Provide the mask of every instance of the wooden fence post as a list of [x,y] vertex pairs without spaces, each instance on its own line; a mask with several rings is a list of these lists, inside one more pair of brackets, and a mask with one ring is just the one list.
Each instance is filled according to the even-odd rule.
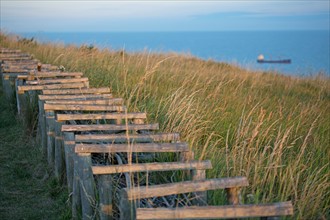
[[22,80],[17,78],[15,80],[15,84],[16,98],[16,102],[18,115],[22,114],[21,113],[21,110],[19,97],[18,90],[18,86],[21,86],[22,84]]
[[95,202],[94,183],[94,179],[92,171],[92,167],[91,154],[89,153],[79,153],[78,156],[79,164],[80,176],[80,190],[82,209],[82,218],[85,219],[90,219],[95,218],[95,210],[94,212],[96,201]]
[[27,102],[27,99],[24,91],[20,91],[18,90],[18,86],[22,86],[23,84],[23,80],[21,79],[16,79],[16,86],[15,84],[16,90],[16,95],[17,103],[18,113],[23,119],[25,116]]
[[130,201],[128,198],[128,195],[126,190],[125,189],[121,189],[119,195],[120,200],[119,202],[120,220],[131,220],[135,219],[136,214],[136,210],[134,206],[134,201]]
[[238,187],[234,187],[232,188],[227,188],[225,189],[227,194],[227,200],[230,205],[237,205],[241,204],[240,197],[240,188]]
[[55,175],[61,183],[64,179],[63,177],[64,171],[64,167],[63,148],[63,136],[61,131],[61,127],[63,123],[55,120],[54,125],[55,123],[55,154],[54,152],[55,158]]
[[[4,77],[3,68],[1,66],[0,67],[0,72],[2,84],[2,87],[4,94],[5,92]],[[2,64],[1,60],[0,62],[0,65]]]
[[[195,205],[204,206],[202,205],[207,205],[207,191],[203,191],[205,192],[195,192],[196,197],[197,197],[194,201]],[[192,180],[205,180],[206,178],[206,171],[204,170],[192,170]]]
[[[72,189],[72,215],[73,219],[81,219],[81,217],[78,212],[82,210],[81,203],[80,183],[82,177],[80,172],[79,165],[80,165],[78,156],[75,152],[74,154],[74,143],[72,148],[73,150],[72,156],[73,162],[73,170]],[[72,132],[68,132],[68,136],[71,136],[71,133],[73,136],[73,140],[74,138],[74,136]]]
[[40,100],[38,100],[38,105],[39,109],[38,116],[38,122],[40,134],[41,144],[40,142],[42,151],[45,154],[43,155],[47,155],[47,136],[46,123],[44,107],[44,101]]
[[[26,120],[26,124],[27,124],[29,128],[34,130],[35,128],[34,126],[38,124],[35,124],[36,120],[38,120],[38,115],[36,114],[38,110],[38,92],[35,90],[31,90],[33,91],[29,91],[26,93],[28,97],[27,102],[27,113],[25,118]],[[38,140],[37,138],[37,143],[40,144],[40,139]],[[39,137],[38,135],[37,133],[37,137]]]
[[[27,92],[29,97],[29,102],[32,107],[34,107],[34,104],[36,104],[38,99],[37,91],[35,90],[31,90]],[[32,109],[35,110],[37,109]]]
[[74,170],[74,153],[75,155],[74,149],[75,145],[74,138],[74,133],[72,132],[65,132],[63,133],[64,141],[64,148],[65,160],[65,164],[67,180],[67,184],[70,194],[73,190],[73,186]]
[[16,94],[17,90],[16,89],[16,80],[19,74],[15,74],[15,76],[13,77],[8,78],[10,79],[10,99],[12,102],[13,103],[17,104],[16,103]]
[[100,219],[103,220],[112,220],[112,176],[110,175],[98,175],[97,178],[98,182],[99,200],[99,207]]
[[45,112],[46,118],[47,137],[47,157],[48,163],[51,168],[53,168],[54,164],[54,139],[55,133],[54,133],[55,115],[54,111],[47,111]]
[[12,89],[10,85],[10,78],[9,74],[7,74],[3,73],[2,76],[3,91],[7,100],[10,100],[12,92]]
[[[239,205],[241,204],[240,197],[240,188],[238,187],[235,187],[231,188],[227,188],[225,189],[227,196],[227,200],[228,204],[233,205]],[[236,220],[236,218],[232,218],[231,220]]]
[[[203,205],[207,205],[207,192],[205,191],[203,192],[195,192],[196,197],[193,202],[196,205],[202,206]],[[191,175],[192,180],[201,180],[206,179],[206,171],[204,170],[193,170],[190,172],[188,172],[188,175]],[[192,151],[188,151],[190,152],[182,152],[180,155],[182,163],[183,162],[187,162],[194,159],[194,152]],[[187,173],[186,174],[187,176]]]
[[282,218],[280,217],[275,216],[271,217],[261,217],[260,220],[279,220]]

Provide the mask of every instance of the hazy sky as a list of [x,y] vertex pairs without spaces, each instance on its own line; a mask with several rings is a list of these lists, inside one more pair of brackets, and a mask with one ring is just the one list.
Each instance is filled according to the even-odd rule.
[[119,31],[210,31],[233,30],[313,30],[325,29],[329,31],[329,0],[295,0],[269,1],[265,0],[253,1],[244,0],[240,1],[129,1],[77,1],[42,0],[36,1],[0,0],[1,8],[1,30],[13,32],[25,32],[46,31],[51,32],[100,31],[104,32]]

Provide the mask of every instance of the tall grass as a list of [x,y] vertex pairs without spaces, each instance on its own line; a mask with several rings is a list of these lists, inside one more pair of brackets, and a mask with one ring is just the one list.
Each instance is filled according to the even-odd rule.
[[[250,184],[243,192],[245,202],[254,203],[292,200],[295,208],[295,217],[304,219],[317,218],[329,218],[330,196],[330,166],[329,162],[330,154],[329,146],[330,140],[330,77],[320,74],[303,78],[283,75],[273,72],[258,72],[248,71],[232,65],[210,61],[203,61],[188,55],[171,53],[163,54],[150,53],[147,51],[139,53],[127,53],[123,51],[100,50],[90,47],[80,47],[17,41],[14,37],[1,35],[1,46],[20,49],[33,54],[44,63],[51,63],[55,65],[62,65],[69,71],[82,71],[89,78],[91,87],[110,86],[115,95],[126,98],[129,111],[147,111],[150,121],[159,121],[163,131],[180,132],[183,140],[189,142],[191,148],[199,159],[211,159],[214,168],[207,173],[208,178],[243,175],[248,177]],[[223,195],[218,192],[208,195],[214,204],[221,204]]]

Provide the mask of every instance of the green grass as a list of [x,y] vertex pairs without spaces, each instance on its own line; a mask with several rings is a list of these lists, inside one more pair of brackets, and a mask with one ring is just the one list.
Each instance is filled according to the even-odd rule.
[[[70,209],[68,205],[68,196],[67,189],[59,184],[52,176],[51,170],[47,169],[47,162],[41,151],[34,141],[35,137],[27,135],[29,133],[15,114],[16,111],[15,106],[10,104],[5,98],[2,92],[2,88],[0,85],[0,178],[0,219],[71,219]],[[2,85],[1,79],[0,84]]]
[[[18,41],[13,37],[1,35],[1,46],[19,49],[33,54],[44,63],[62,65],[69,71],[81,71],[89,78],[91,87],[107,86],[111,88],[115,96],[125,98],[130,111],[147,111],[149,121],[159,122],[163,131],[180,132],[182,139],[189,143],[197,158],[211,159],[214,168],[207,173],[208,178],[243,175],[248,177],[250,186],[243,190],[243,201],[252,203],[285,201],[291,200],[295,208],[295,218],[329,218],[330,196],[330,166],[329,162],[330,154],[330,82],[329,77],[321,73],[305,78],[290,76],[285,76],[275,72],[258,72],[248,71],[232,65],[210,61],[203,61],[187,55],[174,54],[127,53],[123,51],[100,50],[93,48],[33,43]],[[208,195],[213,204],[223,204],[223,192],[219,191]]]

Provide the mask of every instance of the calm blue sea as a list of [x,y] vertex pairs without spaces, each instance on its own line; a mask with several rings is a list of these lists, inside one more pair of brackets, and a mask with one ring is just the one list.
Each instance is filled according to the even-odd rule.
[[[329,31],[227,31],[225,32],[127,32],[119,33],[115,32],[103,33],[48,33],[44,32],[34,33],[28,33],[20,34],[26,37],[34,37],[40,41],[45,42],[54,42],[58,43],[82,45],[82,44],[93,45],[102,48],[119,49],[123,49],[134,52],[147,50],[157,52],[168,52],[172,51],[186,53],[190,54],[203,59],[210,59],[232,63],[251,69],[276,70],[280,71],[286,74],[299,75],[311,75],[323,70],[328,76],[330,72],[329,55],[329,44],[330,38]],[[263,54],[266,59],[292,59],[292,64],[259,64],[255,62],[259,54]]]

